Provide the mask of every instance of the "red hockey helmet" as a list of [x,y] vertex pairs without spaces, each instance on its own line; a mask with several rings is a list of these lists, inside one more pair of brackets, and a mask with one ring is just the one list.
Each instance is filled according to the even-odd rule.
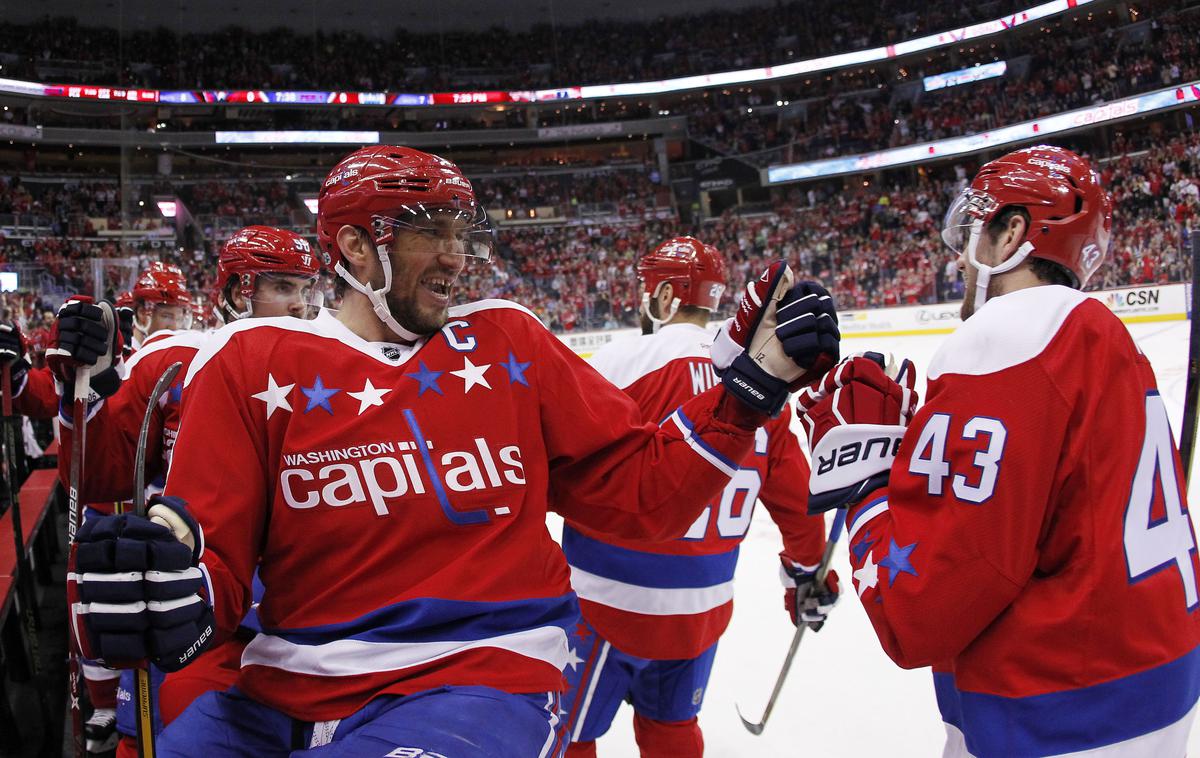
[[692,236],[671,238],[640,258],[637,264],[637,274],[642,283],[644,301],[655,297],[663,284],[671,283],[675,300],[671,313],[680,305],[692,306],[715,310],[726,287],[726,267],[720,252],[713,246],[705,244]]
[[224,300],[224,291],[231,277],[239,277],[239,290],[245,301],[250,302],[255,294],[257,278],[260,274],[270,274],[316,278],[320,272],[320,263],[307,240],[293,232],[268,226],[254,225],[240,230],[228,239],[221,248],[218,260],[217,301],[221,308],[234,312]]
[[329,173],[318,194],[317,233],[324,263],[331,269],[343,262],[336,236],[342,225],[352,225],[368,231],[377,247],[390,242],[397,228],[424,231],[435,229],[448,218],[460,222],[465,255],[489,260],[493,245],[492,226],[485,210],[477,201],[471,184],[454,163],[437,156],[402,146],[373,146],[359,149],[342,159]]
[[972,260],[973,250],[968,250],[972,229],[982,230],[1007,206],[1020,206],[1029,213],[1030,221],[1021,250],[1006,262],[991,269],[991,274],[1014,268],[1026,255],[1056,262],[1073,275],[1078,287],[1083,287],[1107,256],[1112,223],[1112,198],[1101,186],[1099,177],[1086,160],[1069,150],[1045,144],[1014,151],[984,165],[948,211],[942,234],[945,243],[957,252],[969,251]]
[[139,277],[131,291],[132,298],[135,305],[150,304],[176,305],[190,307],[191,301],[182,272],[177,266],[155,262]]

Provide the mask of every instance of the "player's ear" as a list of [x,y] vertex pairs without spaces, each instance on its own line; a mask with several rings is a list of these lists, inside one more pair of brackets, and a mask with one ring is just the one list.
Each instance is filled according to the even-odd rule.
[[662,284],[657,297],[658,309],[657,317],[661,317],[665,313],[669,312],[671,302],[675,296],[673,286],[669,281]]
[[352,272],[367,270],[376,254],[366,234],[360,229],[352,225],[344,225],[337,231],[336,242]]
[[1028,221],[1023,213],[1013,213],[1009,218],[1001,239],[1001,261],[1008,260],[1019,248],[1025,239],[1028,227]]

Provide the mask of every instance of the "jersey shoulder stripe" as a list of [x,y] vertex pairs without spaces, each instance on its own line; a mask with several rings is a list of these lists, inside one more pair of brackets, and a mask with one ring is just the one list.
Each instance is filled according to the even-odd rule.
[[545,327],[539,317],[533,312],[524,306],[512,301],[503,299],[485,299],[448,308],[448,313],[451,318],[492,310],[511,310],[523,313],[534,320],[540,326]]
[[1040,355],[1059,332],[1066,319],[1082,304],[1090,300],[1085,294],[1067,287],[1050,285],[1026,288],[990,300],[943,342],[930,364],[927,378],[934,380],[946,374],[960,374],[978,376],[996,373],[1028,361]]
[[714,334],[701,327],[691,324],[667,325],[654,334],[634,336],[612,342],[597,351],[589,361],[603,376],[620,389],[625,389],[640,379],[661,369],[676,360],[692,358],[710,360],[709,350]]
[[274,330],[285,333],[300,333],[338,342],[372,359],[389,366],[402,365],[427,342],[428,337],[411,346],[403,346],[399,358],[388,358],[380,348],[384,343],[369,342],[356,334],[327,312],[323,312],[311,320],[303,320],[292,317],[277,317],[244,319],[230,323],[211,333],[209,340],[205,342],[190,365],[185,380],[185,385],[190,384],[199,371],[218,353],[239,335],[260,330]]
[[174,333],[159,339],[148,340],[129,360],[126,364],[127,371],[131,371],[137,364],[148,356],[160,351],[176,348],[199,350],[209,338],[210,333],[195,331],[184,331]]

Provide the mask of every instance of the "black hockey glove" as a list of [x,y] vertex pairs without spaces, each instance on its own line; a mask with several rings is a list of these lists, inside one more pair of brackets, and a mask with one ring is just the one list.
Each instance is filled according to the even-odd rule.
[[81,366],[91,367],[89,404],[116,392],[121,382],[118,366],[121,357],[122,339],[113,306],[105,301],[94,303],[90,297],[76,295],[60,306],[51,336],[51,347],[46,350],[47,365],[64,387],[63,398],[73,398],[76,372]]
[[30,366],[26,358],[27,346],[19,326],[15,322],[10,323],[0,323],[0,363],[10,365],[12,385],[14,393],[19,393]]
[[181,669],[213,643],[215,622],[198,565],[201,541],[199,527],[179,498],[153,496],[147,518],[129,514],[89,519],[79,530],[70,553],[68,568],[68,599],[77,640],[84,658],[98,659],[111,668],[139,668],[151,663],[168,672]]

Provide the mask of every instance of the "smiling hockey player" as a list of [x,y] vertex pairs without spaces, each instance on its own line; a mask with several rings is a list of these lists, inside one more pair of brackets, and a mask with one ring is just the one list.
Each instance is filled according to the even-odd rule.
[[86,646],[110,663],[145,659],[175,670],[236,627],[250,603],[250,581],[257,564],[266,591],[258,611],[264,631],[246,647],[236,689],[202,696],[162,735],[160,754],[282,756],[299,747],[330,755],[437,753],[462,757],[549,755],[556,736],[568,628],[579,618],[565,560],[544,526],[548,505],[595,530],[662,538],[684,532],[754,446],[755,430],[786,401],[788,385],[816,358],[805,351],[783,353],[793,334],[775,329],[774,310],[795,298],[783,285],[745,307],[751,329],[736,336],[755,351],[738,354],[723,383],[689,401],[662,427],[641,423],[637,407],[514,303],[491,300],[448,309],[452,287],[469,259],[489,257],[492,237],[486,214],[457,166],[440,158],[403,147],[371,147],[353,153],[332,169],[319,194],[318,232],[326,265],[339,276],[344,298],[337,317],[322,312],[313,322],[266,318],[227,326],[199,352],[188,371],[188,398],[165,497],[149,513],[172,530],[132,517],[109,518],[82,528],[74,557],[78,620]]
[[[149,308],[142,312],[149,334],[126,364],[126,378],[110,388],[111,395],[91,405],[86,442],[86,468],[80,495],[86,502],[108,504],[131,499],[137,435],[152,389],[159,377],[172,363],[181,362],[186,369],[209,333],[157,329],[153,319],[164,312],[178,317],[178,309]],[[307,316],[320,265],[308,242],[293,232],[265,226],[252,226],[239,230],[223,244],[219,254],[216,299],[223,317],[231,321],[243,317]],[[240,630],[235,639],[206,655],[204,661],[168,679],[155,701],[167,723],[201,691],[231,685],[245,641],[252,635]],[[87,335],[104,333],[100,306],[81,303],[72,308],[72,321],[58,330],[70,336],[58,347],[63,376],[73,376],[73,368],[114,343],[108,336],[94,342]],[[182,374],[151,420],[146,476],[161,487],[179,430]],[[120,745],[119,756],[136,756],[132,676],[127,675],[115,699],[98,697],[98,690],[89,684],[93,702],[116,718],[116,729],[127,737]],[[150,269],[140,278],[132,298],[141,303],[183,303],[187,295],[183,281],[162,269]],[[69,403],[64,403],[60,422],[64,447],[69,449],[74,432]],[[87,664],[84,669],[89,682],[105,675],[103,669]],[[60,474],[65,482],[69,474],[68,456],[60,457]],[[157,687],[162,674],[154,672]]]

